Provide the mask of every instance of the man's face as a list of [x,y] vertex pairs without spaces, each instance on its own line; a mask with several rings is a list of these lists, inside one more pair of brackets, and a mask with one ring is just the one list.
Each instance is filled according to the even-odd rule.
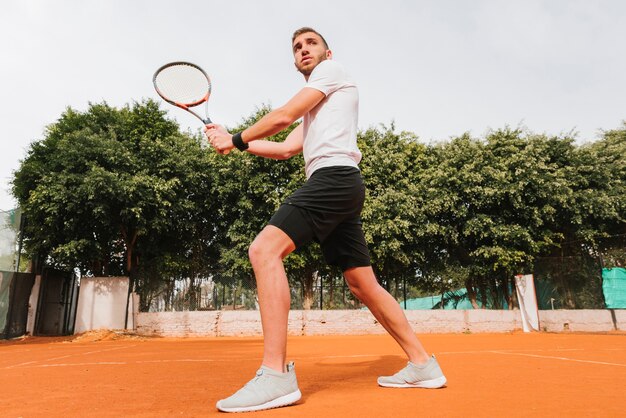
[[325,45],[320,36],[312,32],[306,32],[297,36],[294,40],[292,45],[296,68],[300,72],[308,79],[308,77],[316,66],[321,62],[332,57],[332,54],[330,50],[326,49]]

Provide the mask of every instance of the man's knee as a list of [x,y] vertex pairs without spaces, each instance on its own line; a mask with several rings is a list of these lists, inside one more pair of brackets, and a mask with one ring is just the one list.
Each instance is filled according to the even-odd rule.
[[358,300],[363,301],[362,298],[361,291],[358,285],[359,284],[351,284],[350,282],[346,282],[348,283],[348,287],[350,291]]
[[250,260],[253,265],[263,260],[267,260],[269,258],[277,258],[282,259],[295,249],[295,246],[289,237],[281,230],[272,226],[268,226],[262,230],[252,242],[248,250],[248,255]]
[[262,239],[260,239],[258,235],[253,241],[249,247],[248,250],[248,256],[252,264],[254,265],[256,261],[263,257],[263,244]]
[[364,299],[368,299],[373,293],[379,291],[380,287],[373,272],[370,267],[363,267],[365,268],[352,269],[343,273],[350,290],[359,300],[364,301]]
[[277,251],[272,249],[270,242],[260,234],[253,240],[248,250],[248,255],[250,262],[254,265],[262,260],[266,260],[270,257],[274,256],[278,257]]

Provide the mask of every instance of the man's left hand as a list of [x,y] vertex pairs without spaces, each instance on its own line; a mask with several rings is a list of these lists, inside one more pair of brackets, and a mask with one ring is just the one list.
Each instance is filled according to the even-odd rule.
[[232,140],[232,136],[223,126],[215,124],[207,124],[204,130],[206,136],[209,142],[218,153],[224,155],[228,154],[234,147]]

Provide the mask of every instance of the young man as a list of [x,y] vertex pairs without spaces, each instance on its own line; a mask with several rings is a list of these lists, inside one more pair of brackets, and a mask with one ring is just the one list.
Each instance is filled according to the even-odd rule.
[[[440,388],[447,382],[434,356],[429,357],[414,333],[397,301],[379,285],[371,267],[369,254],[361,226],[360,215],[366,192],[358,167],[361,156],[357,143],[358,93],[356,85],[341,65],[332,60],[332,54],[324,38],[312,28],[305,27],[296,31],[291,39],[296,69],[304,75],[307,84],[285,105],[271,112],[249,128],[232,135],[219,125],[207,125],[205,132],[211,145],[222,155],[234,148],[267,158],[287,159],[303,151],[307,182],[283,203],[249,248],[249,256],[256,278],[264,341],[263,363],[253,379],[233,395],[216,403],[218,409],[227,412],[241,412],[272,408],[292,404],[301,398],[293,363],[286,364],[286,345],[290,294],[282,259],[297,248],[315,239],[320,243],[326,261],[341,268],[351,291],[367,306],[375,317],[399,344],[408,356],[409,364],[396,375],[378,378],[378,385],[389,387],[413,387]],[[286,128],[303,116],[303,121],[282,143],[260,140]]]

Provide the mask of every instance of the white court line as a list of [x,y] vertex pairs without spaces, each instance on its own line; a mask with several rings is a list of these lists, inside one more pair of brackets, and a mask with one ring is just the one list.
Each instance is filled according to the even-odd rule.
[[293,357],[293,360],[299,360],[316,359],[323,360],[327,359],[344,358],[363,358],[380,357],[384,356],[381,354],[364,354],[360,355],[346,355],[324,356],[315,356],[297,357]]
[[42,360],[37,360],[31,361],[9,366],[4,367],[4,369],[9,369],[26,366],[31,364],[51,361],[66,358],[79,356],[83,355],[92,354],[110,351],[117,350],[125,348],[131,348],[137,345],[132,345],[130,346],[116,347],[114,348],[99,350],[82,353],[79,353]]
[[[121,365],[138,364],[161,363],[177,363],[186,362],[190,363],[197,362],[210,362],[227,361],[231,359],[167,359],[163,360],[140,360],[128,362],[93,362],[71,363],[41,364],[29,366],[28,365],[36,362],[37,361],[30,362],[4,368],[6,369],[20,366],[23,368],[34,368],[57,367],[70,367],[75,366],[98,365]],[[251,360],[258,361],[263,359],[259,357],[260,358],[248,359]]]
[[117,350],[121,349],[134,347],[136,345],[130,345],[132,346],[114,347],[114,348],[98,350],[81,353],[73,354],[52,358],[45,360],[46,361],[58,360],[59,359],[72,357],[77,356],[92,354],[105,352]]
[[129,363],[123,362],[92,362],[90,363],[73,363],[45,364],[33,366],[31,367],[36,368],[59,367],[78,366],[101,365],[124,365]]
[[529,357],[550,359],[554,359],[566,361],[586,363],[595,364],[608,365],[622,367],[626,367],[626,364],[615,363],[587,360],[575,359],[564,357],[550,356],[530,354],[510,352],[492,351],[488,351],[497,354],[524,356]]
[[585,349],[579,348],[564,348],[560,349],[528,349],[524,350],[514,349],[490,350],[485,350],[463,351],[445,352],[441,352],[435,353],[435,355],[440,354],[438,355],[449,354],[477,354],[492,353],[496,352],[500,353],[513,352],[525,351],[530,352],[544,352],[567,351],[585,351]]
[[[183,362],[211,362],[226,361],[228,360],[215,358],[216,359],[176,359],[154,360],[138,360],[133,363],[139,364],[152,363],[160,363]],[[260,356],[259,358],[251,359],[256,361],[261,360]]]
[[[37,363],[36,361],[24,363],[8,367],[5,367],[5,369],[17,367],[28,368],[62,367],[66,367],[95,365],[118,365],[141,364],[168,363],[198,363],[223,362],[232,361],[231,358],[215,358],[211,359],[168,359],[146,360],[138,360],[130,362],[94,362],[72,363],[42,364],[28,366],[33,363]],[[314,357],[318,359],[333,358],[371,357],[380,357],[380,355],[377,354],[373,355],[336,356]],[[257,362],[263,359],[259,357],[257,358],[246,358],[245,360]],[[294,360],[309,359],[313,357],[302,357],[300,358],[293,358]]]
[[[435,354],[440,355],[473,354],[486,354],[513,355],[549,359],[556,359],[566,361],[578,362],[625,367],[625,364],[613,363],[588,360],[582,360],[562,357],[522,353],[518,351],[543,352],[558,352],[585,351],[585,349],[577,348],[562,348],[558,349],[500,350],[451,351],[449,352],[439,352]],[[163,363],[198,363],[223,362],[232,361],[231,357],[226,358],[194,359],[169,359],[139,360],[128,362],[95,362],[73,363],[43,364],[28,366],[38,361],[28,362],[12,366],[6,367],[4,369],[27,366],[32,368],[49,367],[60,367],[110,365],[148,364]],[[338,355],[326,356],[315,356],[293,357],[292,360],[314,360],[362,358],[380,358],[386,354],[376,354]],[[116,347],[118,348],[94,351],[81,354],[90,354],[124,348],[128,347]],[[246,360],[258,362],[262,357],[249,357],[238,361]],[[64,358],[72,356],[63,356],[45,360],[47,361]],[[594,351],[609,350],[614,351],[619,349],[599,349]]]
[[[193,362],[209,362],[226,361],[223,359],[172,359],[170,360],[140,360],[129,362],[93,362],[71,363],[43,364],[41,364],[25,367],[22,368],[36,368],[59,367],[90,366],[109,365],[124,365],[137,364],[160,363],[170,363]],[[257,361],[261,360],[261,358],[255,359],[253,360]]]
[[[387,354],[382,354],[377,354],[348,355],[322,356],[293,357],[294,360],[319,359],[350,358],[371,357],[380,357],[389,355]],[[456,351],[440,352],[436,352],[435,355],[465,354],[482,354],[494,352],[493,350],[479,350],[477,351]],[[523,351],[543,352],[566,351],[584,351],[584,349],[574,348],[569,349],[554,349],[546,350],[540,349],[520,350]],[[507,351],[521,351],[519,350],[497,350],[503,353]]]
[[[29,349],[16,350],[10,351],[5,352],[11,354],[15,353],[19,353],[31,351],[33,350],[29,348]],[[0,346],[0,350],[2,348],[1,344]]]

